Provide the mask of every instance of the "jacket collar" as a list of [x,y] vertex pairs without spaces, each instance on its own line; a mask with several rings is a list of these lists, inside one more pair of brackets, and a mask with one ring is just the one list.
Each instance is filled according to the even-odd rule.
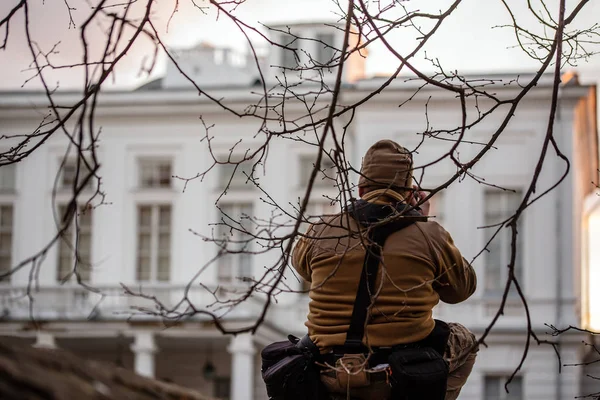
[[378,189],[370,191],[362,196],[362,199],[370,203],[381,204],[387,204],[401,202],[405,201],[404,197],[400,194],[391,189],[386,188],[384,189]]

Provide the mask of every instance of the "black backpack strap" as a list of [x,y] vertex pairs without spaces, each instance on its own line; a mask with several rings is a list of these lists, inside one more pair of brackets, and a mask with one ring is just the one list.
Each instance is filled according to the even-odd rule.
[[[375,291],[375,285],[384,244],[388,236],[418,221],[428,221],[419,212],[412,210],[407,212],[403,212],[404,216],[389,223],[371,228],[368,235],[369,242],[363,262],[363,266],[349,327],[344,345],[348,352],[358,353],[366,350],[362,342],[367,321],[369,307],[371,303],[371,296]],[[361,200],[352,208],[348,208],[351,214],[360,225],[365,226],[377,224],[393,215],[389,206],[376,205]],[[407,206],[402,203],[394,206],[395,211],[403,210]]]
[[356,350],[356,352],[362,352],[364,348],[362,341],[364,334],[364,330],[367,319],[368,309],[371,302],[371,294],[374,293],[379,264],[381,257],[381,253],[385,240],[391,232],[386,232],[385,236],[380,229],[372,229],[368,236],[370,243],[366,250],[361,276],[355,300],[350,324],[345,341],[344,346],[350,350]]

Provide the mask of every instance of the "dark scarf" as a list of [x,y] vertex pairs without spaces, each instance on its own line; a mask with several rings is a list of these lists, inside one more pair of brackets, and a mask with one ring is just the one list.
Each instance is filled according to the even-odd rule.
[[390,229],[394,231],[400,230],[418,221],[427,222],[427,217],[423,216],[420,212],[403,202],[399,202],[387,204],[379,204],[371,203],[364,200],[360,199],[353,202],[346,207],[346,211],[360,224],[365,227],[371,226],[390,218],[390,222],[383,224],[386,230]]

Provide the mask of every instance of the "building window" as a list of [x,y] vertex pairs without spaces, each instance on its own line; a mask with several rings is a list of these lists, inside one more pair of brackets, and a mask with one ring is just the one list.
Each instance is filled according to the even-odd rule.
[[16,168],[15,164],[8,164],[0,167],[0,192],[5,193],[14,193],[16,189]]
[[91,172],[83,160],[79,162],[79,168],[77,160],[68,160],[63,163],[60,173],[60,177],[59,181],[61,190],[73,190],[74,187],[79,188],[83,183],[87,179],[84,189],[91,189],[94,179],[93,177],[89,178],[88,177]]
[[[0,207],[0,274],[9,272],[12,266],[12,243],[13,221],[13,206],[10,204],[2,204]],[[0,278],[0,281],[10,281],[10,275],[4,278]]]
[[245,278],[251,278],[253,274],[252,267],[251,244],[252,236],[250,235],[251,229],[251,220],[253,209],[252,204],[248,203],[236,203],[232,204],[225,204],[220,206],[220,216],[217,235],[217,243],[225,251],[218,261],[218,281],[220,285],[231,285],[239,284]]
[[170,277],[171,235],[171,206],[167,204],[162,205],[138,205],[138,235],[136,277],[138,281],[158,281],[162,282],[169,281]]
[[213,397],[214,397],[220,400],[230,400],[230,393],[231,381],[230,377],[215,377],[213,385]]
[[[16,164],[10,164],[0,167],[0,274],[8,273],[12,266],[13,223],[14,205],[16,190]],[[2,281],[6,282],[10,281],[10,275],[0,279],[0,283]]]
[[331,62],[333,58],[335,53],[334,44],[334,35],[331,33],[321,33],[316,35],[316,39],[315,43],[317,47],[316,61],[321,64],[327,64]]
[[[91,273],[91,251],[92,229],[92,208],[83,206],[78,208],[78,212],[72,219],[62,234],[61,240],[59,242],[58,257],[57,280],[61,282],[66,280],[76,282],[76,277],[73,271],[77,271],[81,280],[85,282],[89,282]],[[66,204],[59,206],[59,213],[58,217],[62,220],[67,210]]]
[[[316,175],[313,185],[320,188],[334,188],[336,185],[336,181],[337,171],[335,165],[329,157],[324,155],[321,159],[320,171]],[[312,172],[315,167],[316,156],[312,155],[305,155],[300,157],[300,181],[302,186],[308,185]]]
[[171,162],[168,160],[141,160],[139,164],[139,171],[140,187],[145,188],[171,188],[171,177],[172,173],[171,168]]
[[295,53],[292,49],[297,48],[300,40],[294,41],[294,37],[287,34],[281,35],[281,40],[280,44],[289,47],[290,49],[283,48],[279,48],[280,53],[281,55],[280,64],[281,68],[294,69],[298,67],[298,61]]
[[294,51],[283,48],[281,49],[282,53],[282,59],[281,63],[283,68],[292,69],[297,68],[297,65],[298,66],[296,57]]
[[[489,251],[485,255],[485,289],[487,293],[498,293],[504,290],[508,277],[508,266],[510,262],[512,232],[510,228],[502,228],[498,234],[491,243],[487,247]],[[495,225],[505,220],[514,214],[520,203],[522,198],[522,191],[485,190],[485,226]],[[523,254],[522,239],[524,234],[521,221],[519,222],[517,240],[517,248],[514,267],[515,275],[520,284],[522,284],[522,252]],[[487,243],[496,231],[497,227],[485,228],[485,242]],[[513,289],[512,293],[516,293]]]
[[253,165],[252,161],[246,161],[238,164],[223,164],[219,165],[219,189],[224,190],[252,190],[257,186],[248,177],[253,177],[252,173],[253,169]]
[[508,380],[508,376],[486,376],[484,382],[484,390],[485,394],[484,398],[487,400],[523,400],[523,382],[522,377],[516,375],[508,386],[509,393],[506,392],[505,388],[505,384]]
[[141,159],[139,163],[138,179],[141,190],[137,207],[137,241],[136,264],[136,280],[143,282],[166,282],[170,281],[171,262],[172,216],[171,192],[172,182],[172,162],[167,159]]

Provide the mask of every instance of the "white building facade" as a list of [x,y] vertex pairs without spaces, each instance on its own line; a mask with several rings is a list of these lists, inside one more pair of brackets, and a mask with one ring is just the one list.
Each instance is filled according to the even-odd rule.
[[[290,333],[302,335],[308,300],[304,293],[281,294],[255,335],[223,336],[205,314],[165,325],[161,319],[138,311],[140,307],[154,309],[154,301],[125,294],[124,284],[130,291],[153,295],[167,306],[176,306],[193,278],[218,253],[217,245],[198,236],[218,233],[219,209],[214,205],[222,191],[226,172],[216,169],[201,179],[185,181],[212,166],[200,117],[208,124],[213,154],[225,156],[240,139],[248,149],[260,143],[254,122],[232,116],[177,78],[169,76],[135,91],[103,93],[95,122],[103,128],[98,153],[103,190],[107,193],[106,204],[79,213],[79,256],[89,257],[91,268],[79,272],[94,290],[63,279],[74,263],[68,239],[52,247],[32,272],[30,265],[0,283],[0,304],[3,314],[0,331],[4,339],[67,349],[81,355],[122,365],[143,374],[197,389],[216,398],[239,400],[266,400],[260,374],[260,349]],[[561,327],[581,325],[586,264],[583,255],[584,198],[591,190],[579,185],[586,166],[576,161],[564,182],[523,214],[517,265],[535,332],[545,339],[546,323]],[[490,183],[515,190],[503,191],[468,178],[454,184],[433,198],[433,214],[448,230],[468,260],[480,252],[487,242],[488,230],[478,229],[511,214],[530,182],[546,130],[551,93],[550,83],[544,79],[523,101],[495,149],[481,160],[472,173]],[[503,390],[504,381],[520,362],[527,337],[525,311],[517,296],[509,296],[506,307],[480,352],[476,366],[460,397],[467,400],[526,399],[569,399],[585,393],[584,367],[567,367],[559,374],[559,362],[552,347],[533,343],[507,397]],[[42,249],[56,232],[56,211],[65,205],[74,177],[68,158],[62,173],[57,176],[67,142],[57,136],[14,167],[2,167],[0,218],[3,265],[15,265]],[[397,105],[414,93],[418,83],[397,82],[358,109],[348,128],[347,157],[357,167],[365,150],[378,139],[393,139],[409,148],[417,148],[425,125],[458,126],[461,118],[455,97],[435,89],[426,89],[403,107]],[[465,304],[437,306],[436,318],[463,323],[479,336],[483,333],[499,307],[510,252],[508,234],[501,234],[487,253],[474,261],[479,283],[477,292]],[[272,140],[264,173],[258,174],[261,188],[280,204],[290,205],[290,213],[305,189],[306,169],[315,153],[298,141]],[[34,93],[0,93],[0,134],[30,133],[39,123],[39,110],[45,107],[45,97]],[[240,286],[238,276],[256,276],[278,256],[266,252],[252,257],[227,256],[204,269],[198,280],[209,289]],[[577,124],[577,106],[589,97],[589,87],[563,86],[555,128],[557,141],[569,159],[582,157],[576,139],[582,130]],[[226,195],[219,199],[219,208],[233,215],[269,215],[272,209],[250,185],[234,178]],[[223,73],[210,94],[237,107],[252,101],[257,82],[239,60],[225,71],[244,70],[232,84]],[[261,313],[264,297],[254,296],[222,318],[227,328],[250,326]],[[565,334],[558,339],[562,365],[582,362],[587,355],[582,334]],[[425,164],[447,151],[453,142],[428,139],[415,156],[417,164]],[[361,97],[381,83],[378,79],[348,81],[341,98],[345,103]],[[453,165],[441,163],[426,169],[422,186],[432,188],[456,173]],[[554,156],[549,158],[539,181],[539,193],[552,185],[562,174],[565,165]],[[467,133],[469,142],[486,142],[499,124],[499,116],[492,116]],[[188,298],[201,308],[215,300],[210,291],[196,283],[189,287]],[[310,210],[335,210],[324,196],[332,189],[316,186]],[[220,70],[210,63],[226,63],[229,56],[225,53],[206,62],[212,65],[190,69],[192,73]],[[478,145],[460,145],[460,157],[467,160],[478,152]],[[494,89],[501,96],[515,95],[517,88],[500,84]],[[76,99],[76,94],[60,94],[65,104]],[[299,290],[302,284],[290,276],[290,285]],[[291,113],[302,113],[301,106],[291,104]],[[28,288],[33,273],[38,284]],[[193,51],[208,52],[206,45]],[[430,112],[425,120],[424,103]]]

